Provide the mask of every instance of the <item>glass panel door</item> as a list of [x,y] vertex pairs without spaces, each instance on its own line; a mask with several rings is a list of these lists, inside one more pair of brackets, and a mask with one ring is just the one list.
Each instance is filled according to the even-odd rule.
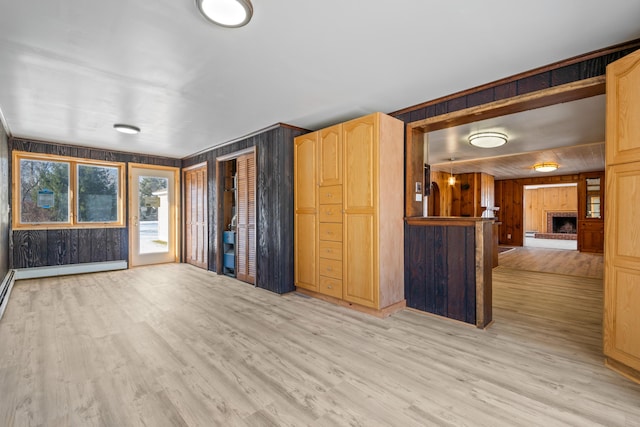
[[130,170],[130,201],[129,212],[130,218],[131,262],[132,266],[176,261],[176,221],[177,215],[175,191],[175,183],[177,170],[169,169],[155,169],[134,166]]

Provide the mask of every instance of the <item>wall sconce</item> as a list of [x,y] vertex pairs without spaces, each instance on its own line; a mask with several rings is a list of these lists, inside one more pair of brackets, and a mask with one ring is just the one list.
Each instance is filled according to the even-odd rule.
[[495,148],[503,145],[507,143],[508,139],[507,135],[501,133],[495,132],[481,132],[470,135],[468,139],[470,144],[477,147],[482,148]]
[[555,171],[559,166],[557,163],[553,162],[545,162],[543,163],[538,163],[533,166],[533,168],[535,171],[544,173],[549,172]]

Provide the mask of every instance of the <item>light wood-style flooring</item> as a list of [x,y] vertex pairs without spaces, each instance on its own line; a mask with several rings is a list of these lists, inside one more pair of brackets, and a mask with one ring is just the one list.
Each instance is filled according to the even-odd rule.
[[603,278],[604,263],[602,254],[586,253],[582,253],[575,250],[550,249],[530,247],[515,247],[513,250],[499,254],[499,262],[500,266],[521,270],[543,272],[586,277]]
[[494,325],[484,331],[452,321],[406,310],[383,320],[294,293],[281,296],[185,264],[171,264],[113,272],[16,282],[5,316],[0,323],[0,426],[331,426],[342,425],[367,426],[563,426],[640,426],[640,387],[604,367],[601,346],[601,280],[521,271],[501,266],[494,270]]

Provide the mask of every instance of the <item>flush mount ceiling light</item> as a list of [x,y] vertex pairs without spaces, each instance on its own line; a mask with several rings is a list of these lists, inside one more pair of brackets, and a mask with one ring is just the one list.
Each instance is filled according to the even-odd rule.
[[546,162],[542,163],[538,163],[533,166],[533,169],[538,172],[551,172],[556,170],[559,166],[557,163],[553,162]]
[[220,26],[233,28],[245,26],[251,19],[253,12],[252,6],[250,0],[196,0],[196,3],[201,13],[210,21]]
[[135,126],[124,124],[114,124],[113,126],[115,130],[122,133],[129,134],[137,134],[140,132],[140,128],[139,128]]
[[481,148],[493,148],[501,146],[507,143],[508,137],[504,134],[496,132],[478,132],[480,133],[475,133],[469,136],[468,140],[471,145]]

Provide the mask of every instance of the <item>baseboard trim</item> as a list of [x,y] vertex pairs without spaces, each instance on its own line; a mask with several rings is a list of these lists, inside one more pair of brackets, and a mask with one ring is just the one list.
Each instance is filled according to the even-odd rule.
[[107,262],[85,263],[54,266],[49,266],[19,269],[15,269],[15,280],[39,278],[78,274],[101,272],[127,269],[128,265],[127,261],[109,261]]
[[634,382],[640,384],[640,371],[636,370],[608,357],[605,357],[605,366],[621,375]]
[[15,282],[15,270],[9,270],[5,276],[0,287],[0,318],[1,320],[7,306],[12,288]]
[[330,296],[313,291],[298,287],[295,292],[304,295],[313,297],[325,301],[344,307],[380,318],[386,318],[393,314],[406,308],[406,300],[403,300],[380,309],[371,308]]

